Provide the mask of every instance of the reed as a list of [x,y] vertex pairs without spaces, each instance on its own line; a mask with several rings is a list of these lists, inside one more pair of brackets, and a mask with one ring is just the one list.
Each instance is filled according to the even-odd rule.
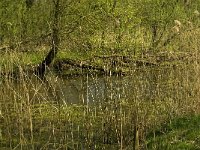
[[[195,63],[193,64],[184,64],[174,67],[164,67],[152,68],[144,67],[134,73],[135,79],[128,83],[134,85],[131,90],[126,92],[132,92],[132,97],[123,98],[121,94],[112,92],[114,84],[110,77],[106,77],[107,83],[111,90],[107,92],[109,96],[106,101],[96,103],[91,105],[87,103],[73,104],[67,103],[62,95],[63,90],[61,86],[63,79],[57,77],[53,73],[49,72],[45,80],[41,80],[34,76],[28,76],[22,71],[17,83],[12,77],[8,78],[4,76],[1,77],[0,96],[1,123],[0,125],[1,133],[0,142],[1,148],[19,149],[134,149],[147,149],[152,138],[151,134],[154,134],[153,139],[157,140],[157,133],[163,125],[169,123],[175,118],[190,115],[199,114],[199,78],[199,66]],[[144,72],[149,78],[143,77]],[[157,70],[155,75],[152,69]],[[154,144],[154,148],[158,147],[159,145]],[[12,70],[9,64],[7,67]],[[123,84],[119,82],[118,85]],[[141,74],[139,77],[137,74]],[[115,78],[121,78],[120,76]]]
[[[187,4],[175,1],[138,1],[123,3],[114,1],[113,5],[105,1],[91,3],[87,1],[74,2],[62,1],[63,5],[56,9],[62,12],[60,17],[54,13],[54,22],[52,18],[54,1],[47,5],[47,1],[38,1],[24,13],[25,2],[18,3],[9,6],[10,17],[4,16],[4,27],[1,34],[6,36],[2,39],[0,58],[0,149],[42,149],[136,149],[193,149],[199,149],[199,129],[194,126],[183,135],[179,132],[186,131],[185,127],[189,128],[189,122],[197,126],[200,121],[199,116],[200,111],[199,92],[200,87],[199,50],[199,13],[196,9],[199,3]],[[65,90],[62,85],[66,79],[57,75],[50,67],[42,80],[27,70],[33,70],[44,58],[51,46],[56,52],[57,60],[69,58],[82,62],[86,61],[105,68],[114,67],[119,70],[124,68],[130,72],[129,76],[116,75],[113,80],[110,72],[103,78],[105,83],[103,89],[98,91],[100,85],[95,83],[92,90],[101,95],[104,91],[104,101],[98,100],[91,104],[87,95],[91,95],[89,87],[89,78],[97,79],[98,77],[89,71],[77,89],[78,103],[72,104],[65,99]],[[146,66],[142,63],[139,67],[134,65],[136,60],[140,60],[157,65],[153,66]],[[113,61],[112,57],[118,55],[132,59]],[[13,12],[14,8],[18,10],[20,20]],[[8,11],[7,7],[2,7],[4,13]],[[55,38],[51,44],[50,34]],[[182,144],[182,147],[176,147],[175,143]],[[115,66],[115,62],[120,62],[121,66]],[[188,143],[181,137],[186,137]],[[190,133],[194,134],[189,138],[188,137]],[[60,37],[54,35],[60,33]],[[46,64],[44,60],[42,66]]]

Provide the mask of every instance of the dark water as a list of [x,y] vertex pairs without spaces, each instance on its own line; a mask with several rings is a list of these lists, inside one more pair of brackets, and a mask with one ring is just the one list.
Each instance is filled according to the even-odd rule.
[[42,99],[47,100],[54,100],[63,102],[69,104],[91,104],[101,103],[105,102],[122,100],[131,101],[144,101],[171,100],[182,101],[189,98],[196,98],[198,97],[200,81],[199,82],[200,70],[197,66],[191,66],[161,67],[147,67],[139,68],[132,72],[132,74],[124,76],[102,76],[91,74],[75,77],[61,77],[54,74],[47,77],[48,82],[37,81],[28,79],[28,84],[24,84],[23,82],[18,82],[14,85],[1,82],[0,85],[2,96],[6,93],[8,95],[10,90],[10,95],[16,94],[19,98],[26,97],[26,93],[29,93],[29,98],[33,100],[35,99],[41,101]]
[[[61,77],[53,73],[47,75],[47,80],[43,81],[33,78],[23,78],[19,81],[4,81],[0,82],[0,118],[2,123],[0,127],[0,139],[5,138],[5,142],[0,145],[5,145],[6,149],[12,149],[18,146],[22,139],[21,138],[23,135],[25,141],[30,141],[30,132],[32,135],[33,143],[29,142],[31,146],[38,144],[38,147],[47,147],[47,149],[59,149],[61,145],[65,146],[69,143],[71,149],[91,149],[90,140],[92,145],[109,146],[113,148],[103,148],[106,149],[120,149],[118,141],[119,133],[124,145],[132,145],[133,138],[134,124],[133,116],[135,109],[134,104],[142,104],[138,108],[140,115],[140,121],[144,127],[156,124],[155,120],[166,118],[181,110],[183,112],[187,111],[188,105],[198,105],[200,94],[200,83],[199,79],[200,75],[199,65],[183,66],[148,67],[138,68],[129,75],[125,76],[100,76],[92,74],[76,77]],[[91,106],[95,105],[95,107],[74,107],[61,107],[63,103],[70,104],[82,104]],[[33,149],[26,145],[21,144],[21,149]],[[171,102],[161,105],[163,101]],[[155,106],[147,108],[154,102]],[[164,110],[161,115],[159,110]],[[53,106],[54,102],[60,102]],[[133,105],[133,107],[125,107],[125,106]],[[122,103],[124,105],[117,105]],[[73,148],[77,146],[79,148]]]
[[198,73],[195,68],[189,67],[156,67],[146,68],[148,67],[135,70],[131,75],[125,76],[105,76],[89,75],[71,78],[58,78],[60,91],[59,92],[60,97],[64,102],[69,103],[74,103],[93,104],[101,102],[106,102],[110,100],[116,101],[120,99],[129,100],[151,101],[160,100],[171,99],[182,100],[188,97],[196,96],[194,95],[198,90]]

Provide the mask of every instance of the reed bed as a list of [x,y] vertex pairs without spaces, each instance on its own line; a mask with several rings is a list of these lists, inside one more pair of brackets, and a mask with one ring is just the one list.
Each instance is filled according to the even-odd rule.
[[[129,80],[129,84],[133,86],[127,91],[123,92],[133,93],[131,97],[124,97],[120,92],[112,91],[113,86],[117,84],[112,81],[110,76],[105,77],[110,90],[106,92],[108,94],[105,100],[97,103],[91,104],[86,101],[78,104],[71,104],[66,102],[63,97],[61,84],[63,80],[50,72],[46,77],[46,80],[42,80],[33,75],[29,75],[22,70],[18,79],[9,74],[9,77],[1,76],[0,91],[0,145],[1,149],[151,149],[150,144],[149,136],[156,135],[160,127],[168,123],[175,118],[190,115],[199,114],[200,107],[199,96],[199,67],[197,63],[191,64],[181,64],[174,66],[166,66],[150,68],[148,67],[143,67],[133,72],[132,76],[133,78]],[[118,86],[124,86],[119,81]],[[120,75],[115,78],[122,78]]]

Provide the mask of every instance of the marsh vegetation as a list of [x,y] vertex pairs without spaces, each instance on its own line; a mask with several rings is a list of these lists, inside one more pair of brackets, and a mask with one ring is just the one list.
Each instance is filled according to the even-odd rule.
[[0,149],[78,149],[191,149],[200,149],[199,134],[200,86],[199,50],[200,26],[200,1],[154,0],[143,0],[139,1],[133,0],[120,1],[114,0],[79,0],[75,1],[65,0],[27,0],[9,1],[1,0],[0,5],[1,20],[0,29]]

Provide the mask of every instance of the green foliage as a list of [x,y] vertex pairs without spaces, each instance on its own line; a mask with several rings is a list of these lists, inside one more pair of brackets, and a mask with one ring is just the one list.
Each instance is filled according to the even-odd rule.
[[[175,25],[174,20],[180,21],[183,26],[181,30],[181,34],[186,31],[185,23],[186,25],[188,21],[194,26],[199,26],[198,16],[195,16],[194,12],[199,10],[200,4],[199,0],[186,2],[174,0],[169,1],[167,0],[143,0],[139,1],[135,0],[95,0],[97,1],[89,0],[74,0],[76,1],[61,0],[61,14],[59,22],[59,27],[61,43],[60,48],[87,52],[97,52],[117,54],[136,54],[137,52],[148,51],[159,51],[165,49],[172,49],[180,46],[172,42],[178,40],[180,35],[172,38],[173,34],[172,29]],[[24,0],[14,1],[8,1],[2,0],[0,3],[0,12],[1,16],[0,21],[1,22],[0,31],[1,43],[4,44],[14,43],[28,39],[39,39],[42,35],[46,35],[51,32],[53,16],[53,0],[38,0],[33,3],[32,7],[28,8]]]
[[1,29],[0,33],[3,37],[4,42],[13,42],[12,40],[16,40],[14,42],[17,42],[25,39],[29,37],[33,38],[33,37],[42,35],[41,34],[41,33],[45,33],[49,31],[49,25],[51,21],[50,17],[50,13],[51,9],[49,3],[47,6],[46,2],[40,1],[33,7],[29,10],[27,9],[25,4],[24,1],[20,0],[18,1],[9,1],[11,2],[5,1],[1,1],[0,7],[1,13]]
[[[140,138],[143,143],[146,140],[145,133],[150,128],[154,129],[153,134],[149,134],[147,145],[149,149],[199,149],[199,121],[199,117],[183,118],[173,121],[157,131],[155,126],[159,126],[163,123],[178,115],[187,113],[198,110],[198,96],[199,86],[198,82],[194,86],[188,79],[188,74],[199,75],[198,69],[195,62],[194,71],[182,73],[178,73],[184,79],[177,82],[177,74],[172,74],[169,68],[164,69],[164,73],[167,77],[163,81],[172,85],[170,88],[173,94],[166,98],[161,89],[156,91],[159,87],[167,85],[159,82],[162,77],[154,75],[155,79],[142,81],[143,76],[136,78],[135,82],[140,84],[129,91],[133,92],[133,97],[129,103],[127,99],[120,99],[120,101],[111,101],[101,104],[96,107],[84,106],[60,106],[61,100],[57,92],[60,92],[60,86],[63,81],[57,82],[58,78],[50,77],[55,80],[52,84],[39,81],[38,85],[33,84],[29,78],[21,80],[31,82],[25,83],[23,82],[14,88],[14,82],[10,83],[5,79],[5,85],[1,81],[1,107],[0,118],[2,123],[0,126],[3,130],[1,143],[2,147],[11,148],[20,148],[34,149],[34,147],[28,147],[36,145],[35,149],[47,146],[51,149],[68,147],[72,149],[81,149],[75,146],[87,145],[86,149],[91,149],[91,145],[95,145],[96,149],[104,147],[104,149],[120,149],[120,144],[123,144],[121,148],[132,148],[134,133],[134,121],[135,109],[138,107],[140,123]],[[70,0],[60,0],[61,5],[58,26],[60,42],[58,59],[69,58],[83,61],[90,58],[94,55],[104,54],[111,55],[135,55],[156,53],[162,51],[191,51],[195,52],[199,50],[199,16],[200,0],[191,1],[173,0]],[[1,53],[0,65],[5,67],[0,67],[1,71],[5,71],[14,70],[28,64],[39,64],[43,58],[47,49],[49,50],[52,30],[55,26],[53,0],[38,0],[33,3],[31,7],[27,5],[25,0],[0,0],[0,48],[6,45],[15,45],[14,49],[21,50],[21,52],[11,51],[7,53]],[[154,91],[159,93],[159,97],[151,98],[148,102],[142,98],[144,93],[148,92],[154,96]],[[97,59],[93,61],[104,66],[108,65],[113,65],[115,61],[109,60]],[[173,53],[168,54],[163,53],[163,59],[168,59],[172,65]],[[139,92],[145,87],[144,82],[148,82],[148,86],[152,86],[152,90]],[[178,68],[181,70],[187,69],[173,64],[173,69]],[[134,72],[141,75],[142,71],[137,72],[134,67]],[[126,65],[125,61],[119,61],[122,65]],[[171,80],[168,76],[172,76],[176,80]],[[8,51],[13,48],[2,48]],[[31,44],[35,45],[35,49],[31,48]],[[155,54],[153,61],[157,59]],[[178,104],[183,101],[186,104]],[[195,99],[192,95],[196,95]],[[143,72],[148,72],[147,69]],[[28,49],[26,52],[22,51]],[[52,97],[48,95],[51,93]]]

